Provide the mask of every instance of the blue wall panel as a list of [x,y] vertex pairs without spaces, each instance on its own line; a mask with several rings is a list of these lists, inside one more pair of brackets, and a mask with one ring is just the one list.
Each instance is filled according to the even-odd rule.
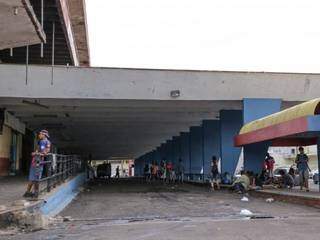
[[191,127],[190,130],[190,153],[191,161],[191,173],[194,174],[200,174],[203,167],[203,144],[202,127],[198,126],[200,127]]
[[230,174],[234,174],[240,156],[241,148],[234,147],[234,136],[238,134],[243,122],[242,110],[220,110],[220,123],[221,145],[221,172],[229,172]]
[[265,99],[249,98],[245,98],[247,99],[243,99],[243,116],[244,124],[266,116],[277,112],[280,111],[281,107],[281,99]]
[[[281,109],[281,99],[259,99],[254,98],[250,99],[243,99],[243,112],[244,124],[266,116],[280,111]],[[257,173],[261,171],[266,154],[271,143],[267,142],[260,142],[262,143],[252,144],[244,147],[244,169],[246,170],[253,171]]]
[[173,161],[175,167],[176,165],[177,164],[180,157],[180,137],[174,136],[172,142],[173,140]]
[[184,132],[180,134],[180,139],[181,137],[180,143],[181,155],[182,161],[184,165],[185,169],[185,174],[190,173],[190,153],[189,138],[190,134],[185,132]]
[[210,173],[212,156],[215,155],[219,160],[220,156],[220,124],[219,120],[205,120],[202,125],[203,131],[203,137],[204,143],[203,141],[204,165],[204,174],[208,174]]

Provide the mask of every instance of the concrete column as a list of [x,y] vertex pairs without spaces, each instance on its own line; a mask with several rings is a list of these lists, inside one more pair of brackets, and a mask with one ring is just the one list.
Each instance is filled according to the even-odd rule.
[[[243,114],[244,124],[277,112],[281,111],[281,99],[243,99]],[[271,143],[267,141],[265,142],[257,143],[248,145],[244,147],[244,169],[247,171],[252,171],[256,173],[260,172],[263,166],[265,156]]]
[[154,159],[158,165],[159,163],[160,165],[161,159],[161,150],[160,152],[161,148],[159,147],[157,147],[155,151]]
[[174,136],[172,140],[173,144],[173,160],[174,168],[178,162],[178,161],[180,157],[180,137],[176,136]]
[[[191,127],[190,130],[190,145],[191,171],[192,174],[200,174],[202,173],[203,165],[203,142],[202,131],[202,127],[198,126],[200,127]],[[197,178],[193,180],[201,180]]]
[[228,172],[232,175],[234,174],[240,156],[241,148],[234,147],[234,141],[233,143],[234,136],[238,134],[243,122],[242,110],[220,110],[220,125],[221,147],[221,173]]
[[167,163],[169,162],[173,162],[173,144],[172,140],[167,140],[166,143],[165,152],[166,150],[166,159]]
[[190,139],[189,141],[190,134],[185,132],[182,132],[180,135],[180,146],[182,162],[183,162],[185,170],[185,174],[189,174],[190,172]]
[[203,144],[204,164],[204,174],[210,174],[211,166],[211,160],[213,155],[214,155],[219,159],[221,154],[220,153],[221,148],[220,143],[220,124],[219,120],[205,120],[202,125],[203,135]]

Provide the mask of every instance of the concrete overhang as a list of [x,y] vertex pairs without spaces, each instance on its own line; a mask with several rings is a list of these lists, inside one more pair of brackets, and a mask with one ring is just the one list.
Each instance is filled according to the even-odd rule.
[[71,21],[73,32],[74,37],[76,45],[79,64],[81,66],[90,66],[90,54],[88,36],[87,21],[85,0],[70,0],[68,1],[69,9],[69,13]]
[[[26,77],[26,66],[1,64],[0,69],[0,108],[5,108],[26,124],[27,128],[34,130],[45,128],[49,130],[54,142],[59,146],[73,152],[87,154],[91,153],[95,159],[105,159],[110,157],[125,156],[129,158],[137,157],[146,152],[153,149],[172,137],[188,131],[191,126],[199,126],[205,119],[219,119],[219,110],[227,110],[242,109],[242,98],[281,98],[285,101],[282,107],[286,108],[298,102],[317,97],[320,86],[320,74],[309,74],[238,72],[158,70],[142,69],[88,68],[35,66],[30,65]],[[173,90],[180,90],[180,96],[174,98],[169,94]]]
[[[73,99],[121,99],[144,100],[241,100],[245,98],[280,98],[286,101],[304,101],[319,97],[320,81],[320,74],[271,73],[257,72],[240,72],[206,71],[162,70],[138,69],[96,68],[57,67],[41,66],[30,66],[26,78],[26,67],[22,65],[0,65],[0,97],[52,98]],[[170,93],[177,90],[180,92],[180,96],[172,97]]]
[[14,48],[29,45],[37,44],[46,41],[46,37],[44,32],[39,22],[36,17],[34,12],[30,4],[29,0],[0,0],[0,50],[10,48]]

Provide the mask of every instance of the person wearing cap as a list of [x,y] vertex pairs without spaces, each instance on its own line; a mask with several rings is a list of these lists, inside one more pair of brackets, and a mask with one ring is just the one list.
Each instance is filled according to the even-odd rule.
[[[43,162],[48,153],[50,152],[51,144],[49,140],[49,134],[47,130],[41,130],[38,135],[39,142],[38,140],[38,142],[36,151],[32,154],[32,159],[30,168],[29,173],[29,182],[27,186],[27,189],[23,196],[26,197],[33,197],[37,198],[39,193],[39,181],[41,178],[43,170],[43,164],[40,162]],[[32,190],[32,186],[33,188],[33,193]]]
[[299,172],[300,188],[302,190],[304,186],[306,189],[306,191],[309,191],[309,183],[308,185],[309,177],[309,173],[310,169],[308,163],[309,159],[307,155],[304,153],[304,149],[303,147],[299,147],[299,154],[297,154],[296,159],[297,168]]

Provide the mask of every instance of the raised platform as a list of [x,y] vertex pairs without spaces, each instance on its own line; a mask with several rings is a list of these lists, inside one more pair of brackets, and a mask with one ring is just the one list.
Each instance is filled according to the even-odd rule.
[[320,193],[315,191],[313,191],[307,192],[296,189],[266,189],[262,190],[258,190],[250,192],[251,195],[258,197],[270,198],[270,197],[278,201],[286,202],[291,203],[303,205],[313,207],[320,208]]

